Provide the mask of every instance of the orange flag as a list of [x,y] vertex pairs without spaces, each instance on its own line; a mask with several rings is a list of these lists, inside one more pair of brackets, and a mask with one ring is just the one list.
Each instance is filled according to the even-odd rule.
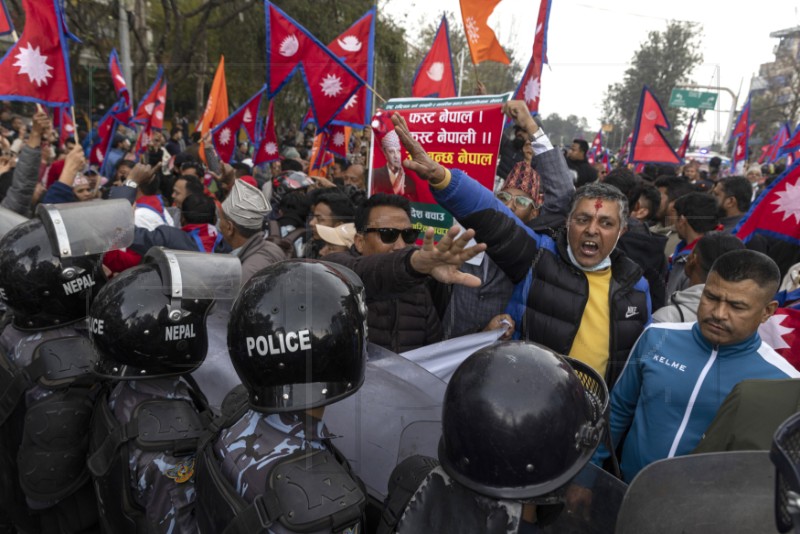
[[473,64],[477,64],[489,60],[509,65],[510,61],[496,37],[494,32],[487,24],[489,17],[500,0],[460,0],[462,17]]
[[221,56],[215,75],[209,95],[204,113],[198,125],[197,129],[202,135],[223,121],[228,117],[228,99],[224,68],[224,56]]
[[[221,56],[215,75],[209,95],[204,113],[196,129],[203,135],[228,118],[228,104],[227,89],[224,68],[224,56]],[[204,163],[207,163],[205,153],[205,148],[202,139],[200,145],[199,156]]]

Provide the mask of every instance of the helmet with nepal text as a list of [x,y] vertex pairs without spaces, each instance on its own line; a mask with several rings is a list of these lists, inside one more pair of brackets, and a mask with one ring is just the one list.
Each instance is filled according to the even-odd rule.
[[[101,261],[103,252],[126,247],[132,242],[134,233],[133,214],[128,201],[119,199],[55,204],[40,204],[37,209],[37,217],[11,228],[0,240],[0,298],[12,312],[14,326],[22,330],[39,330],[58,327],[78,321],[86,317],[92,298],[105,282]],[[9,216],[0,212],[0,217],[7,221]]]
[[26,221],[13,228],[0,239],[0,299],[12,311],[13,325],[20,330],[41,330],[63,326],[76,322],[86,317],[92,298],[106,280],[102,270],[100,254],[96,254],[62,259],[54,253],[43,222],[39,218]]
[[89,316],[90,337],[97,355],[94,371],[98,375],[129,380],[182,375],[194,371],[205,359],[208,347],[206,319],[215,298],[233,298],[240,284],[241,262],[234,256],[168,250],[155,247],[149,251],[143,264],[127,270],[112,279],[100,292],[92,304]]
[[442,437],[439,444],[439,459],[446,472],[459,483],[481,494],[500,499],[540,499],[539,504],[552,504],[545,497],[566,485],[588,462],[600,441],[606,420],[608,392],[604,382],[594,370],[581,362],[560,355],[536,343],[519,341],[508,341],[481,349],[470,356],[457,368],[446,389],[442,414]]
[[245,284],[231,310],[228,328],[228,348],[233,365],[247,390],[251,407],[262,412],[281,412],[302,410],[331,404],[352,394],[362,385],[365,374],[367,335],[367,312],[363,283],[357,275],[343,266],[317,260],[295,259],[274,264],[260,271]]

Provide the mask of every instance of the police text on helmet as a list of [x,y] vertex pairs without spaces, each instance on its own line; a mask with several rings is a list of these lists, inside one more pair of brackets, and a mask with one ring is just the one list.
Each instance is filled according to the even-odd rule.
[[66,295],[70,295],[81,291],[96,284],[92,276],[88,274],[62,284],[64,291]]
[[103,335],[104,331],[104,320],[95,318],[89,317],[89,327],[91,332],[95,334]]
[[7,300],[7,296],[5,290],[2,288],[0,288],[0,300]]
[[292,331],[286,333],[280,332],[267,336],[249,337],[246,338],[246,345],[248,352],[248,356],[253,356],[253,348],[259,356],[263,356],[297,352],[299,350],[311,350],[310,329],[305,329],[296,332]]
[[187,325],[176,325],[167,327],[165,331],[165,341],[173,341],[190,338],[195,338],[194,324],[189,324]]

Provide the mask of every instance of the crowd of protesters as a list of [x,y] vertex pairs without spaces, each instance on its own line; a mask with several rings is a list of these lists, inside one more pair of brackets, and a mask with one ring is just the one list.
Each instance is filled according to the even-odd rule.
[[[244,283],[265,268],[290,258],[319,258],[351,269],[361,278],[366,296],[368,340],[398,354],[474,332],[504,328],[503,338],[531,340],[584,363],[604,378],[611,393],[611,431],[615,446],[622,445],[622,476],[627,482],[652,461],[691,452],[699,444],[727,394],[744,379],[799,378],[799,372],[760,339],[757,329],[773,315],[777,290],[796,290],[800,248],[761,235],[744,244],[732,233],[756,197],[783,169],[749,164],[741,177],[721,171],[719,157],[702,167],[695,160],[678,167],[649,165],[640,174],[624,164],[599,172],[584,160],[588,143],[577,138],[569,147],[553,147],[545,129],[531,119],[523,103],[511,101],[503,109],[516,124],[505,133],[495,191],[488,191],[456,167],[447,168],[430,159],[399,116],[393,117],[397,140],[410,155],[404,165],[428,183],[435,199],[486,246],[486,257],[444,274],[428,264],[415,245],[422,235],[413,228],[409,199],[389,193],[367,194],[370,128],[352,133],[347,158],[337,158],[321,173],[310,168],[314,129],[288,127],[279,132],[281,158],[265,166],[253,165],[253,145],[242,139],[231,164],[220,161],[209,138],[189,131],[189,121],[176,114],[169,129],[154,134],[144,152],[137,155],[128,131],[118,131],[103,168],[86,163],[92,137],[60,139],[45,112],[17,116],[5,107],[0,116],[0,206],[31,218],[37,205],[108,199],[125,187],[134,210],[135,236],[130,248],[105,254],[103,269],[110,279],[137,265],[153,246],[238,257]],[[594,458],[601,465],[610,452],[601,447]],[[724,362],[736,360],[736,373],[724,371]]]

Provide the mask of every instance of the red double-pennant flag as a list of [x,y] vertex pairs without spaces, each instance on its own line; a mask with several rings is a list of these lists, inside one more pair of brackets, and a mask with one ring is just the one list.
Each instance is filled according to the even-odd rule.
[[[74,104],[67,47],[67,38],[75,39],[66,29],[59,0],[23,0],[26,22],[21,36],[0,61],[0,100],[12,100],[33,102],[53,107],[73,106]],[[6,13],[4,8],[0,10]]]
[[269,98],[273,98],[282,88],[299,68],[303,69],[306,88],[308,92],[311,108],[316,122],[320,128],[326,127],[348,103],[353,95],[364,85],[364,81],[349,67],[304,28],[270,2],[266,0],[267,62],[267,90]]
[[646,85],[643,89],[631,144],[629,161],[639,163],[657,163],[680,164],[681,160],[663,136],[662,130],[670,130],[670,124],[660,104]]
[[423,59],[419,66],[412,83],[412,96],[417,97],[430,97],[447,98],[456,96],[455,75],[450,50],[448,24],[445,16],[443,16],[430,50]]

